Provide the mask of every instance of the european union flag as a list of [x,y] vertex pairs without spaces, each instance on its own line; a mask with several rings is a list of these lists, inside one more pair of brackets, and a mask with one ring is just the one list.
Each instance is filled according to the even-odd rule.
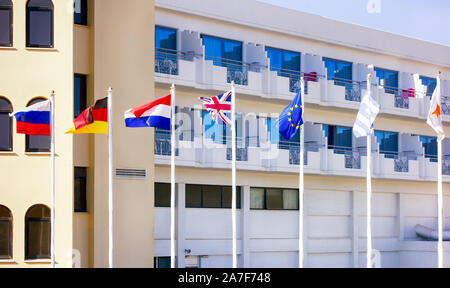
[[301,90],[299,90],[297,94],[291,103],[282,112],[280,116],[278,121],[279,127],[279,132],[284,138],[284,139],[288,140],[295,136],[300,127],[303,123],[303,114],[302,99]]

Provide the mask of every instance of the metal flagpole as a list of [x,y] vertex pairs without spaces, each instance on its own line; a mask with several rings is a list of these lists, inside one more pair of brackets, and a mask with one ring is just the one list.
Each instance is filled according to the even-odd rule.
[[112,123],[113,119],[112,118],[112,89],[110,86],[108,89],[108,135],[109,157],[109,268],[113,268],[114,263],[113,254],[113,242],[114,244],[113,238],[114,234],[113,233],[113,142]]
[[231,87],[231,118],[232,148],[232,248],[233,268],[237,268],[237,261],[236,228],[236,135],[235,128],[236,130],[235,115],[235,84],[232,80]]
[[171,199],[171,204],[170,208],[171,218],[171,259],[171,268],[175,268],[175,86],[176,85],[172,84],[171,89]]
[[[438,194],[438,268],[443,268],[443,203],[442,180],[442,139],[438,138]],[[440,70],[437,76],[437,81],[439,81],[438,85],[440,86]],[[439,107],[442,107],[441,102],[441,95],[439,95]],[[438,92],[440,93],[440,89]]]
[[52,192],[51,199],[51,262],[52,268],[55,268],[55,99],[54,101],[55,92],[52,90],[50,99],[51,105],[51,181],[52,189],[51,187]]
[[[300,140],[299,171],[299,268],[303,268],[304,264],[304,245],[303,241],[304,219],[304,124],[300,128]],[[303,120],[304,104],[304,91],[305,91],[304,87],[305,83],[304,81],[304,77],[301,77],[301,98],[302,118]]]
[[[366,267],[371,269],[372,265],[371,263],[372,247],[371,224],[371,201],[372,197],[371,180],[371,138],[373,131],[371,127],[370,132],[367,136],[367,177],[366,175],[367,183],[367,225],[366,223],[367,229],[367,256],[366,254],[367,260]],[[371,75],[370,72],[367,76],[367,91],[369,97],[371,94]]]

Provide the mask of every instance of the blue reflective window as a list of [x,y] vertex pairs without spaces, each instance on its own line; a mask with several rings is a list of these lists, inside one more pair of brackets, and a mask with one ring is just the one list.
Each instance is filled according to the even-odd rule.
[[420,79],[423,85],[427,86],[427,90],[426,95],[430,97],[432,97],[435,87],[436,89],[437,82],[436,78],[432,78],[423,76],[420,76]]
[[330,80],[335,80],[335,84],[338,85],[345,86],[346,83],[350,83],[352,80],[352,63],[350,62],[343,61],[327,58],[323,58],[324,63],[327,70],[327,78]]
[[176,38],[176,30],[174,29],[157,26],[155,28],[155,46],[157,51],[164,51],[167,49],[171,50],[175,50],[177,49]]
[[293,74],[299,75],[300,71],[300,53],[290,51],[267,47],[266,49],[267,55],[270,60],[270,67],[271,71],[278,71],[278,75],[283,76],[290,76]]
[[425,157],[430,159],[431,162],[437,162],[437,139],[436,137],[424,136],[420,136],[419,138],[421,142],[423,147],[424,147]]
[[328,148],[333,150],[334,148],[335,152],[340,153],[346,151],[351,151],[352,149],[352,128],[350,127],[338,126],[330,125],[326,125],[328,130],[327,134],[328,142]]
[[242,42],[209,36],[201,35],[201,37],[203,40],[203,44],[205,47],[205,60],[213,60],[214,65],[219,66],[228,67],[232,67],[238,65],[242,65]]
[[[211,117],[210,112],[204,110],[202,111],[203,117],[203,121],[205,137],[213,140],[214,143],[221,144],[231,144],[231,126],[226,124],[220,121],[218,125]],[[243,134],[242,115],[236,113],[236,145],[243,145]]]
[[74,22],[75,24],[87,26],[88,25],[87,14],[87,0],[74,0]]
[[375,68],[376,76],[378,77],[380,86],[383,83],[381,81],[383,80],[386,93],[395,94],[398,89],[398,73],[397,71],[387,70],[388,69]]
[[379,145],[379,152],[386,155],[385,156],[385,157],[390,158],[394,158],[398,153],[398,132],[378,131],[376,130],[374,134],[376,135],[377,141]]
[[173,75],[178,75],[177,50],[177,31],[174,29],[157,26],[155,26],[155,72]]

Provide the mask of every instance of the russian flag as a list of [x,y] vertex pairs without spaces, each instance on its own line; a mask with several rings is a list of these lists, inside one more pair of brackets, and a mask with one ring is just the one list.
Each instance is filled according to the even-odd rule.
[[13,114],[16,119],[17,133],[25,134],[30,135],[43,135],[50,136],[50,117],[51,105],[50,100],[46,100],[35,104]]
[[126,127],[155,127],[167,130],[170,130],[171,108],[171,94],[166,96],[158,99],[143,105],[130,109],[125,112],[125,121]]

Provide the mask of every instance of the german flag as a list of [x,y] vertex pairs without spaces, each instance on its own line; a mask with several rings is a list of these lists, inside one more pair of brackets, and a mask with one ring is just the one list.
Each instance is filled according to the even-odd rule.
[[94,105],[88,108],[81,113],[74,121],[70,129],[65,134],[107,134],[107,118],[108,112],[107,97],[96,101]]

